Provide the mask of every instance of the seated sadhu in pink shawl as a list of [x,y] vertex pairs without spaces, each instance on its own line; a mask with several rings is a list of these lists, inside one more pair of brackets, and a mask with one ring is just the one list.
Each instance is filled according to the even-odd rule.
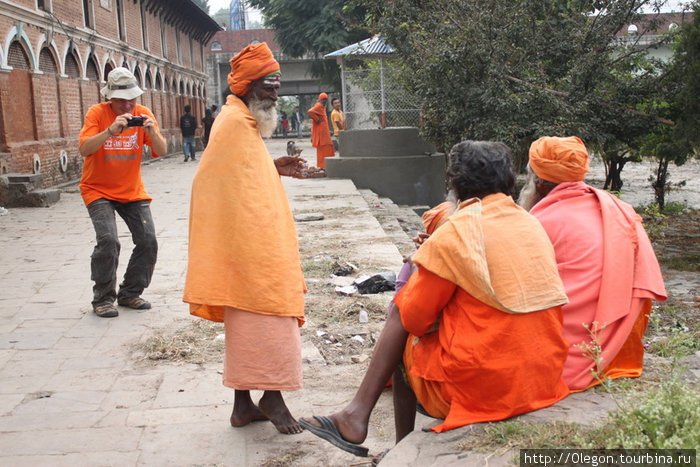
[[[569,354],[564,368],[564,378],[571,391],[581,391],[598,384],[600,378],[637,377],[642,373],[643,348],[642,337],[646,329],[652,300],[665,301],[666,293],[657,259],[639,217],[631,206],[605,191],[593,188],[583,181],[589,169],[589,156],[584,144],[578,137],[543,137],[532,143],[529,154],[529,174],[527,183],[521,191],[519,203],[540,221],[554,246],[558,268],[570,303],[564,306],[564,337],[570,344]],[[593,359],[584,355],[584,350],[597,343],[601,348],[602,364],[596,365]],[[594,342],[590,333],[598,334]]]
[[370,415],[389,377],[393,374],[394,411],[397,442],[413,430],[418,401],[431,416],[445,420],[432,430],[441,432],[472,423],[500,420],[551,405],[570,394],[561,376],[568,347],[561,334],[561,305],[567,301],[557,270],[552,246],[538,221],[515,204],[509,193],[513,190],[515,178],[511,166],[510,149],[503,143],[465,141],[451,148],[448,180],[459,201],[458,210],[447,218],[420,247],[411,259],[416,269],[394,299],[395,306],[389,308],[385,326],[375,347],[369,367],[355,396],[346,407],[331,415],[299,419],[305,428],[342,449],[360,456],[368,456],[368,449],[359,444],[366,439]]
[[[190,213],[188,268],[183,300],[190,304],[190,314],[225,324],[225,355],[223,385],[235,389],[234,406],[230,421],[233,426],[244,426],[252,421],[269,419],[281,433],[299,433],[303,429],[288,410],[280,392],[302,388],[301,346],[299,328],[304,320],[303,295],[306,289],[301,268],[295,226],[280,175],[300,176],[301,159],[287,156],[272,160],[261,137],[270,136],[277,122],[276,105],[281,68],[264,42],[247,47],[230,60],[231,72],[228,78],[232,93],[213,124],[209,141],[193,180]],[[251,399],[249,390],[263,390],[264,394],[256,406]]]

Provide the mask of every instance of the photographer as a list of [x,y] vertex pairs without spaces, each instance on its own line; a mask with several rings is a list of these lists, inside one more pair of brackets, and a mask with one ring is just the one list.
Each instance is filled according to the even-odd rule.
[[[85,158],[80,186],[81,193],[95,229],[97,243],[91,257],[91,278],[94,282],[92,306],[95,313],[101,317],[115,317],[119,314],[113,302],[132,309],[151,309],[151,304],[140,297],[150,282],[157,257],[157,243],[150,208],[150,198],[144,188],[140,168],[144,145],[150,146],[155,157],[166,154],[167,148],[166,142],[150,109],[135,102],[142,93],[133,74],[126,68],[119,67],[111,71],[101,93],[108,101],[92,106],[87,113],[79,137],[79,152]],[[124,220],[131,233],[135,246],[118,292],[116,290],[116,273],[120,249],[116,224],[115,211]]]

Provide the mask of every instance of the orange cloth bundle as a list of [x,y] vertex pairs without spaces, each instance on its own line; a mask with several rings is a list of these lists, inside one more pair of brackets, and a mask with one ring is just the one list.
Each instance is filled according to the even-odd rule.
[[240,97],[247,94],[253,81],[280,72],[280,65],[275,59],[267,43],[250,44],[230,60],[231,70],[228,76],[228,81],[231,92]]
[[580,181],[584,179],[589,169],[589,159],[587,150],[583,142],[578,137],[573,136],[569,137],[542,137],[532,143],[529,152],[529,165],[537,176],[544,180],[558,184],[564,182]]

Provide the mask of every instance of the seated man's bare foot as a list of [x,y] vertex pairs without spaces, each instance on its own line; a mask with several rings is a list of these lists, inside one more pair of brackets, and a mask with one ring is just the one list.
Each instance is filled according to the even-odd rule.
[[268,417],[259,410],[259,408],[253,405],[240,413],[236,413],[236,408],[235,406],[230,418],[230,422],[233,427],[241,427],[246,425],[252,422],[268,420]]
[[299,422],[292,416],[283,400],[281,396],[277,397],[269,396],[267,391],[260,400],[258,404],[260,411],[270,420],[280,433],[287,434],[297,434],[302,432],[303,428]]

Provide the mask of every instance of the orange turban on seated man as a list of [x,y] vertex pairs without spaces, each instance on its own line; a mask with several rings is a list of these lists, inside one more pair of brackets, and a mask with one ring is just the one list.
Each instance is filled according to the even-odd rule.
[[278,80],[280,75],[280,65],[275,59],[267,44],[263,42],[249,45],[242,50],[230,60],[231,71],[228,77],[228,81],[231,92],[240,97],[245,96],[248,92],[252,82],[261,78],[274,76]]
[[577,136],[563,137],[545,137],[540,138],[532,143],[529,152],[529,164],[534,173],[541,179],[557,184],[565,182],[583,181],[589,169],[589,159],[588,152],[583,142]]

